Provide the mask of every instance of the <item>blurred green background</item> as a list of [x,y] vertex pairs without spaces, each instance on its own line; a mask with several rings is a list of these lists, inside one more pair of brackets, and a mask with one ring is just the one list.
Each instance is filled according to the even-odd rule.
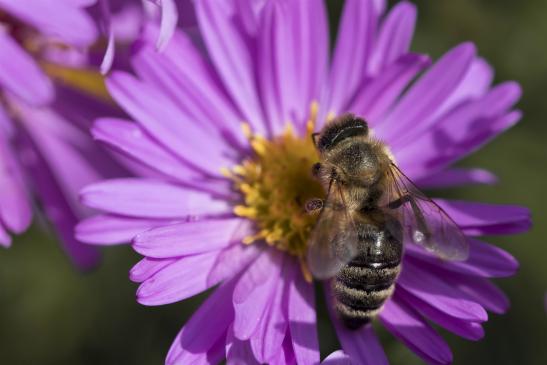
[[[459,42],[470,40],[476,43],[481,54],[496,68],[496,81],[512,79],[519,81],[524,88],[524,96],[519,106],[525,113],[521,123],[474,155],[461,162],[462,166],[481,167],[491,170],[500,177],[500,183],[494,186],[474,186],[442,192],[443,196],[488,202],[521,204],[531,208],[534,220],[534,229],[525,235],[497,237],[490,240],[512,253],[522,263],[519,272],[515,277],[498,281],[500,286],[508,293],[512,302],[511,310],[505,316],[491,315],[486,327],[486,337],[478,342],[470,342],[441,331],[452,347],[456,364],[547,364],[547,319],[543,298],[547,289],[547,247],[544,242],[547,231],[545,186],[547,182],[547,92],[547,1],[423,0],[417,2],[419,13],[417,32],[413,45],[414,50],[437,57]],[[136,286],[128,280],[128,270],[140,258],[127,247],[120,246],[104,250],[104,262],[98,270],[83,275],[76,272],[65,258],[52,237],[37,225],[26,234],[16,239],[11,250],[0,250],[0,364],[102,364],[163,364],[165,354],[179,329],[203,299],[203,295],[182,303],[152,308],[143,307],[134,301]],[[381,338],[392,364],[421,364],[420,360],[382,331]],[[326,320],[319,322],[323,356],[338,347]],[[342,2],[330,1],[331,24],[335,24]]]

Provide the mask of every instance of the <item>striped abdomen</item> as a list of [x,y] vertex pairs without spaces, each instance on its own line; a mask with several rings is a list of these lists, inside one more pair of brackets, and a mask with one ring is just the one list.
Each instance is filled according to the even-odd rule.
[[373,319],[380,311],[386,300],[392,295],[395,285],[395,281],[400,271],[402,252],[402,235],[398,228],[394,229],[393,226],[400,227],[392,222],[389,229],[366,223],[358,225],[359,235],[359,254],[349,263],[341,269],[332,282],[332,286],[334,297],[335,308],[342,321],[350,328],[356,329]]

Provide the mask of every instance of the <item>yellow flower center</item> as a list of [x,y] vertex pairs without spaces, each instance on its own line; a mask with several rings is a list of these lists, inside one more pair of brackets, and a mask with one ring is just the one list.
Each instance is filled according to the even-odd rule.
[[234,214],[251,219],[257,225],[257,233],[244,239],[244,243],[248,244],[258,241],[264,241],[268,244],[297,257],[304,262],[308,238],[318,216],[306,212],[304,203],[313,198],[323,198],[325,194],[324,189],[312,175],[312,166],[320,159],[311,137],[317,113],[317,104],[313,102],[305,136],[296,135],[291,124],[287,125],[284,133],[270,140],[253,134],[247,124],[244,125],[244,131],[254,152],[240,164],[224,172],[234,183],[234,187],[242,196],[241,204],[234,207]]

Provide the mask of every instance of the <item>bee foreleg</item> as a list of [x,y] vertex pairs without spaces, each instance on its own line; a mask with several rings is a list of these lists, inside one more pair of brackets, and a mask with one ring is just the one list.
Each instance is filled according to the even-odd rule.
[[314,198],[307,201],[305,205],[305,209],[307,213],[313,213],[323,208],[324,204],[324,202],[323,200],[318,198]]

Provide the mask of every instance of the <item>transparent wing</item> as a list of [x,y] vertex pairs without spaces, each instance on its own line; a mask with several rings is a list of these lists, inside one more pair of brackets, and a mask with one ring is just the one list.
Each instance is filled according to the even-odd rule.
[[462,231],[444,210],[420,191],[412,181],[402,173],[396,165],[392,164],[388,178],[389,182],[388,193],[389,200],[387,204],[388,209],[397,211],[404,229],[405,241],[409,241],[421,246],[445,260],[462,261],[467,259],[469,254],[469,243]]
[[346,207],[343,190],[332,180],[324,204],[310,238],[307,256],[307,263],[311,272],[315,278],[322,280],[332,277],[337,274],[339,270],[356,256],[358,240],[356,228],[352,218]]

